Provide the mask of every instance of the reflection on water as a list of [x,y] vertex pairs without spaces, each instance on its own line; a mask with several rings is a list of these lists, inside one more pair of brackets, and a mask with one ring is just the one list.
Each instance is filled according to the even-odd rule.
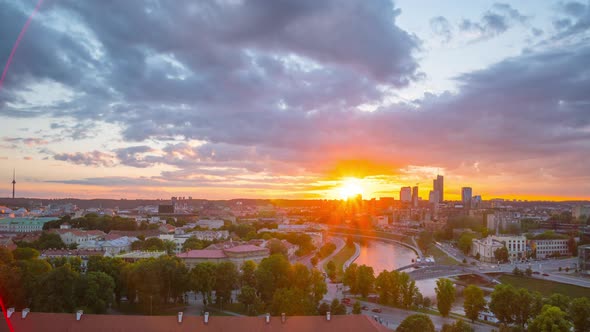
[[[378,241],[368,241],[361,244],[360,256],[353,262],[359,265],[364,264],[373,267],[376,276],[384,270],[392,270],[412,263],[412,259],[416,259],[416,254],[411,249],[397,244]],[[416,284],[422,294],[433,299],[436,298],[435,289],[436,283],[436,279],[418,280]]]
[[373,267],[376,276],[382,271],[385,270],[389,271],[412,263],[412,259],[416,259],[416,254],[410,249],[400,245],[378,241],[369,241],[365,243],[361,243],[361,247],[360,256],[353,262],[359,265],[365,265]]

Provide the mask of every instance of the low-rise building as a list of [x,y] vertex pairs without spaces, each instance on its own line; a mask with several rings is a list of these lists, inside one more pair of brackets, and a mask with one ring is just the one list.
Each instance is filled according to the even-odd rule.
[[44,217],[46,218],[4,218],[0,219],[0,232],[15,233],[22,233],[42,231],[44,224],[50,221],[56,220],[57,218]]
[[524,258],[527,256],[527,241],[525,236],[491,236],[493,240],[497,241],[504,244],[508,250],[510,260],[514,260]]
[[193,250],[183,253],[177,254],[177,256],[184,261],[187,267],[191,268],[200,263],[207,262],[218,263],[228,261],[232,262],[239,268],[246,260],[251,260],[258,264],[265,258],[269,256],[269,249],[251,245],[240,245],[234,247],[223,249],[215,249]]
[[497,261],[494,254],[496,250],[500,249],[500,248],[504,247],[504,244],[496,240],[491,237],[487,237],[483,239],[472,239],[471,255],[476,257],[479,253],[480,260],[484,262],[493,262]]
[[541,259],[548,257],[561,256],[566,256],[571,254],[569,250],[568,243],[568,239],[545,239],[541,240],[530,240],[529,245],[532,251],[536,256],[536,258]]
[[89,231],[77,229],[54,229],[53,232],[58,234],[62,240],[66,245],[75,244],[81,245],[86,243],[90,241],[94,241],[104,239],[106,235],[104,232],[97,230],[89,230]]
[[225,225],[223,220],[215,220],[203,219],[198,221],[197,221],[196,225],[204,228],[211,229],[218,229]]

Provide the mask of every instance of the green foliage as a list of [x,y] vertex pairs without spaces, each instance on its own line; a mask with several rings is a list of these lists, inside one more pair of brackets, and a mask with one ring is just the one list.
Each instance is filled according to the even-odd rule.
[[441,330],[441,332],[472,332],[475,330],[469,325],[462,320],[458,320],[453,324],[444,324]]
[[358,266],[357,264],[353,263],[348,266],[348,267],[344,272],[343,280],[343,284],[349,286],[349,289],[352,294],[358,294],[357,272]]
[[469,254],[472,245],[473,235],[469,233],[463,233],[460,237],[457,244],[458,248],[466,255]]
[[424,332],[435,332],[434,324],[431,319],[427,315],[421,314],[414,314],[405,318],[400,324],[396,330],[396,332],[413,332],[417,331]]
[[523,328],[528,323],[531,318],[536,316],[540,311],[543,304],[541,295],[537,292],[532,293],[523,288],[517,290],[510,285],[497,285],[491,295],[491,300],[489,306],[492,313],[497,317],[500,322],[507,324],[515,323]]
[[281,240],[276,239],[272,239],[268,241],[267,249],[268,248],[269,250],[271,255],[276,254],[280,254],[286,257],[288,257],[288,250],[286,246],[281,242]]
[[215,282],[214,287],[217,304],[224,304],[228,302],[231,298],[231,292],[237,287],[239,274],[236,267],[234,263],[230,262],[224,262],[217,264],[215,272]]
[[240,283],[242,287],[246,286],[255,287],[256,285],[256,278],[255,274],[256,270],[256,263],[251,260],[247,260],[242,264],[241,268]]
[[262,260],[256,271],[257,288],[263,301],[269,303],[272,299],[276,289],[289,287],[291,279],[291,266],[285,257],[281,255],[272,255]]
[[36,249],[30,248],[16,248],[12,253],[13,257],[17,260],[26,260],[35,259],[39,257],[40,253]]
[[331,259],[326,265],[326,271],[329,278],[333,281],[335,280],[336,274],[336,268],[334,263]]
[[333,299],[330,306],[330,311],[332,315],[345,315],[346,313],[346,307],[337,299]]
[[290,316],[301,315],[313,315],[316,311],[316,306],[312,303],[311,299],[307,296],[303,290],[296,288],[278,288],[273,296],[270,308],[273,315],[279,315],[283,313]]
[[2,247],[0,247],[0,265],[6,265],[11,264],[13,263],[15,258],[13,252],[6,248]]
[[435,291],[437,298],[437,307],[439,311],[443,317],[447,317],[450,311],[452,305],[455,300],[455,288],[451,280],[445,278],[437,279]]
[[82,307],[86,313],[104,314],[110,303],[113,303],[113,294],[115,286],[115,283],[112,277],[105,273],[101,272],[89,272],[81,276],[76,282],[76,307]]
[[566,319],[566,314],[557,307],[546,305],[542,309],[541,314],[536,317],[530,324],[528,327],[528,332],[567,332],[571,330],[572,326],[571,322]]
[[560,239],[566,239],[569,237],[568,236],[561,234],[556,233],[553,231],[546,231],[542,233],[535,236],[531,236],[530,239],[533,240],[541,240]]
[[112,230],[118,230],[131,231],[139,229],[135,220],[118,216],[113,217],[109,216],[99,216],[95,214],[88,214],[85,216],[80,218],[72,219],[68,215],[57,220],[51,221],[44,224],[43,229],[46,230],[59,228],[64,223],[69,223],[74,228],[78,228],[88,230],[100,230],[106,233],[110,232]]
[[571,299],[567,296],[562,294],[556,293],[557,294],[552,294],[550,297],[545,300],[544,304],[557,307],[564,312],[568,312],[571,301]]
[[407,273],[394,270],[390,272],[386,271],[382,271],[375,280],[375,289],[379,295],[379,303],[405,308],[410,308],[414,302],[416,297],[421,296],[418,289],[415,284],[415,281],[411,279]]
[[465,299],[464,302],[464,308],[465,314],[467,318],[471,319],[472,322],[476,320],[480,312],[481,312],[485,309],[486,303],[482,289],[474,285],[470,285],[465,289],[464,294]]
[[496,249],[494,252],[494,256],[497,261],[503,262],[507,262],[509,257],[509,253],[507,248],[504,245],[504,247]]
[[364,265],[360,265],[357,270],[358,274],[357,275],[357,288],[362,297],[367,297],[369,293],[373,290],[375,280],[374,271],[372,267]]
[[353,308],[352,313],[355,314],[361,314],[362,312],[362,307],[360,302],[359,301],[355,301],[353,305]]
[[190,289],[197,293],[201,293],[203,297],[203,301],[205,306],[212,302],[212,292],[214,289],[215,284],[216,268],[216,264],[209,262],[204,262],[198,264],[191,269],[189,276]]
[[570,305],[568,312],[573,324],[575,332],[579,332],[590,331],[590,300],[585,297],[581,297],[573,300]]
[[78,273],[72,270],[68,264],[51,271],[40,280],[38,292],[35,297],[33,306],[35,311],[50,312],[73,312],[76,308],[76,284],[79,277]]
[[512,308],[513,308],[513,301],[516,296],[516,291],[513,287],[509,285],[497,285],[491,295],[491,298],[489,306],[490,310],[500,322],[507,324],[511,324],[514,320]]
[[194,237],[190,237],[183,243],[182,250],[184,252],[191,250],[198,250],[203,249],[212,244],[214,242],[212,241],[200,240]]

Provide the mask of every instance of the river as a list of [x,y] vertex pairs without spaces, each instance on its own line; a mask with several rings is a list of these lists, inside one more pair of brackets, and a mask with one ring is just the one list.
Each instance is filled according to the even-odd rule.
[[[414,251],[404,246],[398,244],[375,240],[361,242],[361,250],[358,258],[353,262],[359,265],[365,265],[373,267],[376,276],[384,270],[390,271],[412,263],[412,259],[416,259],[417,255]],[[435,297],[434,287],[436,286],[436,279],[428,279],[415,282],[419,290],[425,296],[433,298]]]

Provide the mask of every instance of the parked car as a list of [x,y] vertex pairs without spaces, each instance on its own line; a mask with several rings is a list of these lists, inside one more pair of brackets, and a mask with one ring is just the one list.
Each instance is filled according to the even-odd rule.
[[372,312],[379,313],[383,312],[382,311],[382,309],[380,308],[376,308],[372,309]]
[[367,311],[365,310],[369,310],[369,309],[365,304],[364,307],[363,305],[361,309]]
[[537,271],[536,271],[535,271],[532,273],[537,275],[541,273]]
[[545,273],[541,274],[544,276],[549,276],[549,274]]
[[350,303],[351,301],[351,299],[349,298],[343,298],[342,301],[342,303]]

